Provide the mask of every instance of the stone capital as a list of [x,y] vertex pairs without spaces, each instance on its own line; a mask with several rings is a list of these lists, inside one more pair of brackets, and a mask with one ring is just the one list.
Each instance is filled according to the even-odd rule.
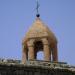
[[32,39],[27,42],[28,47],[33,46],[34,46],[34,39]]
[[48,40],[45,38],[43,38],[42,41],[44,45],[49,45]]

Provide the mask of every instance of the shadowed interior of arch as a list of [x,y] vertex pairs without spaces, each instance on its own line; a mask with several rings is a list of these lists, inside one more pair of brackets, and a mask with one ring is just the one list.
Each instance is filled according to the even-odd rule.
[[34,44],[35,55],[35,59],[40,60],[44,60],[44,54],[43,49],[43,45],[42,41],[35,41]]

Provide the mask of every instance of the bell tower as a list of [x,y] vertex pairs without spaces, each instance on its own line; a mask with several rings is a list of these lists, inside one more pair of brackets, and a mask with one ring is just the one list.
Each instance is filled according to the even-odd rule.
[[29,30],[26,34],[26,35],[23,40],[22,43],[22,63],[24,63],[28,60],[32,60],[36,59],[37,61],[36,56],[37,58],[37,52],[42,50],[44,54],[44,61],[52,61],[52,62],[56,61],[57,63],[58,59],[57,44],[57,40],[55,36],[51,30],[41,21],[39,13],[36,17],[36,20],[35,21]]

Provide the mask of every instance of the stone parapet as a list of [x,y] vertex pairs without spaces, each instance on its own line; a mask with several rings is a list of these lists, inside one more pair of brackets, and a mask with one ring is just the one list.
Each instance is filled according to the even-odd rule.
[[[24,64],[19,63],[21,64],[13,64],[5,63],[7,64],[3,63],[1,64],[0,62],[0,75],[75,75],[75,68],[70,70],[70,67],[66,68],[61,68],[49,67],[48,65],[48,67],[41,65],[42,66],[38,65],[30,64],[32,65]],[[44,63],[43,61],[42,63]],[[52,64],[52,63],[51,62],[51,64]],[[54,64],[53,63],[53,65],[54,65]]]

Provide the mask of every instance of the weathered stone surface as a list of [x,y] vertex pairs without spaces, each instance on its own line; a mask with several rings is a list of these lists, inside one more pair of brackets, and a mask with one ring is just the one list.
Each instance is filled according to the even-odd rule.
[[41,66],[37,65],[39,66],[34,65],[30,65],[18,64],[12,65],[14,64],[10,64],[6,63],[8,64],[0,64],[0,75],[75,75],[75,71],[69,70],[69,67],[68,69],[66,68],[55,68],[51,67],[51,68],[45,66]]
[[[58,55],[57,48],[57,40],[55,36],[51,30],[41,21],[39,17],[37,17],[35,22],[33,24],[31,28],[30,28],[22,42],[23,47],[26,47],[24,48],[23,49],[22,53],[23,51],[22,55],[23,53],[22,57],[23,55],[22,59],[22,63],[26,63],[26,60],[29,60],[27,59],[32,60],[36,59],[37,55],[38,50],[39,51],[43,51],[44,53],[44,60],[47,61],[58,61],[58,57],[57,53]],[[29,58],[26,58],[27,57]]]
[[55,62],[43,61],[37,60],[39,61],[35,60],[33,61],[27,61],[26,64],[16,63],[12,62],[12,63],[5,62],[7,63],[3,62],[0,62],[0,75],[75,75],[75,67],[74,66],[70,66],[63,62]]

